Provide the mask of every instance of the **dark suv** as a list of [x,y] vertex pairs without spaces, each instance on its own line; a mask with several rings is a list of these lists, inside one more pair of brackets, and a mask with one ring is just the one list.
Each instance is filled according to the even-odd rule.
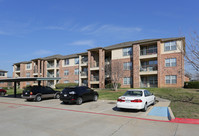
[[96,91],[94,91],[91,89],[85,86],[82,86],[78,87],[68,87],[64,89],[61,93],[60,98],[61,101],[63,101],[63,103],[75,103],[79,105],[83,103],[81,102],[87,101],[94,100],[92,101],[97,101],[99,95],[98,94]]
[[24,89],[22,94],[22,98],[29,100],[33,100],[38,102],[42,100],[44,98],[54,98],[59,99],[60,97],[60,92],[58,91],[56,91],[49,87],[45,86],[32,86],[28,87]]

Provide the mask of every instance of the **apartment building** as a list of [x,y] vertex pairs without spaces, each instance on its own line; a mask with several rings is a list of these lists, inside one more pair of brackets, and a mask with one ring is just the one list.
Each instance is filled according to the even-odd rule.
[[[120,76],[118,81],[121,85],[121,87],[125,88],[162,87],[182,87],[184,84],[184,57],[183,53],[185,48],[185,37],[178,37],[176,38],[148,39],[143,40],[126,42],[105,47],[99,47],[90,49],[85,52],[76,54],[66,55],[56,55],[50,56],[43,58],[34,59],[30,61],[15,63],[13,66],[13,77],[59,77],[62,79],[59,81],[46,81],[42,83],[49,86],[54,87],[56,83],[77,83],[80,85],[85,85],[94,88],[104,88],[106,84],[110,83],[113,76]],[[27,85],[34,85],[34,82],[27,82],[25,83],[21,83],[19,87],[23,87]],[[120,75],[116,74],[120,73]]]
[[[1,70],[0,68],[0,79],[6,79],[7,77],[7,72],[9,71]],[[6,82],[0,82],[0,88],[5,87],[9,86],[8,85]]]

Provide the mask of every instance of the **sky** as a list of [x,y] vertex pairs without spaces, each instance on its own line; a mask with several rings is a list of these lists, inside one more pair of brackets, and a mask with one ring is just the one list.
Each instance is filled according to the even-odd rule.
[[103,47],[123,42],[154,38],[164,38],[185,36],[194,31],[199,31],[199,1],[195,0],[167,0],[163,1],[159,0],[0,0],[0,45],[1,49],[0,56],[0,69],[7,70],[9,76],[12,76],[12,64],[23,61],[28,61],[35,58],[44,57],[57,54],[66,55],[76,53],[84,52],[91,48],[99,47]]

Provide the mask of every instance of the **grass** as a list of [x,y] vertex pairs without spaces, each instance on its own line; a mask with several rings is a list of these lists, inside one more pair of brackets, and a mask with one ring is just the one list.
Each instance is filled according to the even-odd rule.
[[[155,96],[166,99],[170,100],[171,102],[170,106],[175,116],[175,117],[182,118],[194,118],[199,119],[199,89],[192,89],[174,88],[148,88],[148,90],[152,92]],[[98,90],[99,96],[100,99],[111,100],[117,100],[117,98],[125,93],[127,89],[123,88],[124,89],[120,89],[117,91],[116,92],[111,90],[106,89]]]
[[[170,106],[175,116],[175,117],[182,118],[194,118],[199,119],[199,89],[192,89],[174,88],[148,88],[148,90],[152,92],[155,96],[166,99],[170,100],[171,102]],[[122,95],[129,89],[125,88],[122,88],[124,89],[119,89],[118,91],[114,91],[109,89],[104,89],[98,90],[99,95],[99,99],[108,100],[117,100],[118,97]],[[10,95],[14,94],[14,93],[13,89],[8,89],[10,90],[7,90],[8,95]],[[21,94],[22,93],[22,89],[17,89],[17,94]],[[56,90],[60,91],[63,89],[58,89]]]

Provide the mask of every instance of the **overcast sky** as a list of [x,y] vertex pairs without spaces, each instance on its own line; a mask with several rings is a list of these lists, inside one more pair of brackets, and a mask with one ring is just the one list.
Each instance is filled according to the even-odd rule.
[[12,65],[17,62],[30,60],[34,58],[43,57],[56,54],[66,55],[69,54],[83,52],[91,48],[100,46],[102,47],[123,42],[143,39],[177,37],[182,36],[199,29],[199,2],[196,0],[179,0],[181,1],[167,0],[164,1],[158,0],[82,0],[0,0],[0,45],[1,49],[0,56],[0,69],[8,70],[11,77],[12,73]]

